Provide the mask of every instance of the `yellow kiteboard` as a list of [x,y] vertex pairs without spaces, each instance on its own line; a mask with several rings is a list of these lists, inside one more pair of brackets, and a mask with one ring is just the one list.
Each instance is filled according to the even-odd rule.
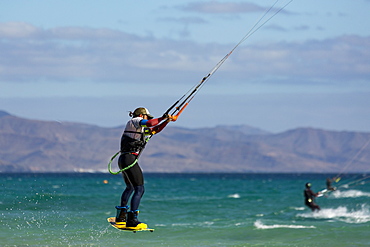
[[109,217],[107,220],[113,227],[119,230],[125,231],[129,231],[135,233],[141,231],[148,231],[152,232],[155,230],[153,229],[148,228],[147,224],[143,223],[138,224],[136,227],[126,227],[126,223],[125,222],[121,222],[115,223],[116,217]]

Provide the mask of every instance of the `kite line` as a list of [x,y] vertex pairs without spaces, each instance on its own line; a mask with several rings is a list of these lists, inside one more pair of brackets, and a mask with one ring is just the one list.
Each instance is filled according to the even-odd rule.
[[[185,109],[212,75],[217,71],[236,49],[246,40],[279,13],[285,9],[293,0],[288,1],[280,7],[274,8],[281,0],[276,0],[263,14],[246,34],[232,49],[232,50],[223,57],[208,73],[207,75],[202,78],[200,82],[196,84],[188,91],[183,95],[167,109],[164,115],[171,116],[172,121],[176,121],[180,115]],[[147,138],[136,159],[131,165],[120,170],[114,173],[111,169],[111,165],[113,161],[120,153],[120,151],[113,155],[108,164],[108,171],[112,174],[116,175],[128,169],[136,164],[141,153],[150,139],[154,134],[150,134]]]

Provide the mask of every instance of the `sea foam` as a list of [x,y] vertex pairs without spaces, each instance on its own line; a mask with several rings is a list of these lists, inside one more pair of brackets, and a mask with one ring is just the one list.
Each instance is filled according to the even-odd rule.
[[338,190],[331,193],[330,197],[335,198],[349,198],[366,197],[370,197],[370,193],[366,192],[364,192],[357,190],[352,190],[342,191]]
[[329,219],[336,220],[348,223],[363,223],[370,222],[370,215],[369,208],[366,204],[362,204],[360,209],[356,210],[350,210],[345,207],[341,206],[337,208],[335,208],[321,209],[320,211],[299,214],[296,216],[306,218],[325,219]]
[[296,225],[291,225],[279,224],[267,225],[263,224],[261,220],[258,220],[254,222],[254,226],[259,229],[268,229],[285,228],[299,229],[306,228],[317,228],[314,226]]

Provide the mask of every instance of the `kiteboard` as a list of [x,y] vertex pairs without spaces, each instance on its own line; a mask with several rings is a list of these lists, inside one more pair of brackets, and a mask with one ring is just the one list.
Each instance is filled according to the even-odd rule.
[[325,195],[323,194],[325,194],[329,191],[326,189],[322,189],[324,190],[319,191],[317,197],[321,197]]
[[335,186],[332,190],[330,189],[331,190],[325,189],[324,189],[318,192],[318,196],[317,197],[327,196],[325,195],[328,194],[328,193],[336,190]]
[[116,217],[109,217],[107,220],[112,226],[113,227],[119,230],[132,232],[134,233],[142,231],[148,231],[153,232],[154,230],[155,229],[148,228],[147,224],[143,223],[138,224],[136,227],[126,227],[126,222],[121,222],[115,223]]

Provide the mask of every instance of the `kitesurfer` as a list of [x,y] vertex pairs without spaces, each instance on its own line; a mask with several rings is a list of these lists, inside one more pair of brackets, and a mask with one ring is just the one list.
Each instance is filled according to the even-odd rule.
[[332,181],[336,180],[334,179],[336,178],[330,179],[332,178],[327,178],[326,181],[326,186],[328,191],[333,191],[337,189],[331,185]]
[[304,190],[305,204],[307,206],[313,211],[317,210],[318,212],[320,209],[320,207],[314,202],[314,198],[318,196],[321,193],[314,193],[311,189],[311,183],[306,183],[306,189]]
[[[139,212],[138,210],[141,199],[144,193],[144,179],[142,171],[137,161],[139,154],[145,146],[148,137],[162,131],[165,127],[172,119],[170,115],[165,114],[161,117],[155,119],[145,107],[140,107],[129,113],[131,118],[127,123],[121,138],[121,146],[120,150],[121,152],[118,163],[120,169],[125,169],[122,173],[126,186],[126,187],[122,194],[120,206],[116,206],[117,211],[116,222],[126,222],[126,227],[135,227],[142,222],[140,222],[137,217]],[[130,203],[130,211],[128,211],[129,207],[128,208],[129,200],[131,195],[132,195]]]

